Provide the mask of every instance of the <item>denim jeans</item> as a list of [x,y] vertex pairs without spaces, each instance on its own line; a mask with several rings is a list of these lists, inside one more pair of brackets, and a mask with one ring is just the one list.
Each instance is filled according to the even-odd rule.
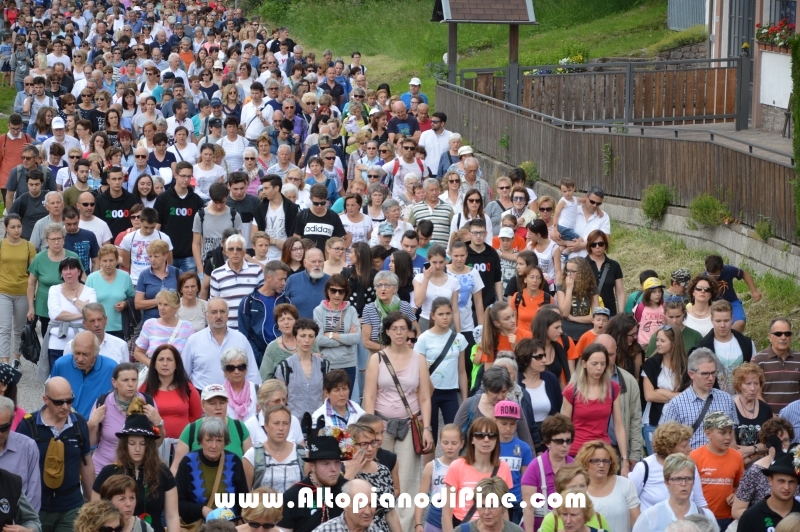
[[175,258],[172,265],[176,268],[180,270],[181,273],[192,272],[198,273],[197,266],[193,257],[189,257],[181,258]]
[[357,368],[358,372],[356,378],[358,386],[358,394],[357,399],[363,397],[365,381],[365,373],[370,353],[363,345],[363,341],[358,344],[357,359]]
[[350,399],[352,399],[354,390],[357,370],[357,366],[352,366],[350,367],[342,368],[347,374],[350,380]]
[[57,360],[63,356],[63,350],[48,349],[48,355],[50,366],[50,372],[52,376],[53,368]]
[[444,390],[434,389],[431,399],[431,426],[434,443],[438,443],[439,423],[439,411],[441,411],[442,417],[444,424],[452,424],[459,407],[459,398],[460,390],[456,389],[452,390]]
[[648,424],[644,424],[642,429],[643,435],[647,450],[648,456],[653,454],[652,442],[653,434],[658,426],[653,426]]

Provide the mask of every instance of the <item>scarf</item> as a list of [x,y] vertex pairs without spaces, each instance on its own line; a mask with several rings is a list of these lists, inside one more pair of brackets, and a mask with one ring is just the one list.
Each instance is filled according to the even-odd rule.
[[248,408],[252,401],[250,391],[250,383],[246,380],[240,392],[236,392],[228,380],[224,380],[224,387],[228,395],[230,404],[233,408],[237,419],[242,420],[246,419],[248,411]]
[[381,300],[376,298],[375,303],[376,308],[380,316],[382,322],[390,312],[394,312],[399,310],[401,301],[399,297],[395,294],[391,301],[388,305],[384,304]]
[[[127,414],[128,409],[133,399],[123,402],[115,390],[113,394],[116,402],[118,406],[122,412]],[[138,393],[134,396],[134,397],[138,397]]]

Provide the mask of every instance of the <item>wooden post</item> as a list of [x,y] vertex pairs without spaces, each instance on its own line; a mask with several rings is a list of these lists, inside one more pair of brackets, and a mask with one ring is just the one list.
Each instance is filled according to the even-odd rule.
[[447,60],[448,74],[447,81],[451,84],[456,84],[457,80],[456,74],[457,64],[457,42],[458,36],[457,27],[457,23],[448,23],[448,43]]
[[519,83],[520,79],[520,72],[518,60],[519,42],[519,24],[509,24],[509,63],[505,83],[506,102],[515,105],[519,105],[520,89]]

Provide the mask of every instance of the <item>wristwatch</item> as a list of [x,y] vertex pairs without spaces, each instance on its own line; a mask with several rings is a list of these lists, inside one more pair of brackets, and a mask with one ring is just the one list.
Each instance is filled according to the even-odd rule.
[[79,298],[75,297],[71,299],[71,302],[74,304],[78,299]]
[[329,332],[328,335],[329,338],[332,339],[333,339],[333,332]]

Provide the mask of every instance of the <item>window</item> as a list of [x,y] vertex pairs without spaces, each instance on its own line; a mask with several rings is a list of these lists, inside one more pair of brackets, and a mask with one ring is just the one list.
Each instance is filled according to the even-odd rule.
[[785,18],[788,24],[796,24],[796,18],[797,0],[775,0],[773,14],[774,12],[773,21],[774,25],[778,23]]

